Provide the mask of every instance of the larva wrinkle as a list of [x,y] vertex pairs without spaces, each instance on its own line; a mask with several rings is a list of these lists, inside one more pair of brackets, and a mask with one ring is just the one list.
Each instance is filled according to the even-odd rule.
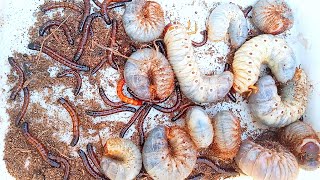
[[253,114],[258,120],[267,125],[271,127],[283,127],[294,122],[300,118],[305,111],[307,103],[308,91],[308,86],[307,79],[306,75],[302,69],[297,69],[297,70],[293,79],[289,81],[279,89],[282,89],[279,96],[278,93],[277,86],[271,76],[265,76],[259,79],[259,80],[256,84],[259,90],[256,94],[251,95],[249,99],[249,105]]
[[288,45],[284,39],[271,35],[264,34],[253,38],[242,45],[236,52],[234,56],[234,60],[232,65],[234,74],[234,82],[233,87],[237,92],[242,93],[248,91],[250,86],[254,85],[257,81],[260,73],[261,64],[267,64],[278,81],[284,83],[293,78],[295,71],[296,65],[296,61],[295,56],[292,50]]
[[188,98],[194,102],[199,103],[207,103],[214,102],[224,97],[229,91],[232,85],[233,81],[233,77],[232,72],[226,71],[218,75],[214,75],[210,76],[202,75],[195,60],[192,42],[185,28],[179,24],[175,24],[170,27],[165,35],[164,40],[167,50],[168,59],[172,67],[179,82],[182,91]]

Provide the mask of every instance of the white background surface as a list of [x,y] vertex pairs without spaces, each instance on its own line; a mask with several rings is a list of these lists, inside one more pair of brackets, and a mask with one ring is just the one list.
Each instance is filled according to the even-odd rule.
[[[8,174],[3,160],[4,140],[6,130],[8,126],[8,116],[6,113],[7,106],[6,101],[9,95],[10,88],[6,82],[10,67],[7,61],[8,56],[12,55],[13,51],[18,51],[22,53],[31,53],[26,47],[28,43],[28,29],[35,22],[34,12],[38,11],[37,6],[44,2],[41,0],[0,0],[0,59],[1,63],[0,70],[0,154],[0,169],[1,179],[12,179],[12,177]],[[295,23],[288,40],[295,52],[298,59],[307,73],[313,85],[312,93],[310,99],[305,120],[311,123],[316,130],[320,133],[320,114],[319,110],[320,104],[320,60],[319,56],[320,50],[320,34],[319,36],[320,23],[319,19],[320,15],[320,1],[312,0],[287,0],[293,9],[295,18]],[[181,16],[186,16],[193,21],[192,16],[188,16],[188,11],[194,7],[189,4],[195,5],[195,9],[199,9],[198,13],[203,14],[204,20],[198,24],[200,28],[204,26],[205,18],[209,12],[207,9],[202,11],[200,5],[202,0],[197,1],[187,0],[175,0],[174,3],[176,6],[177,11],[173,13],[168,20],[178,20],[174,17]],[[309,172],[300,171],[299,179],[319,179],[320,175],[320,170]],[[256,0],[231,0],[231,2],[245,7],[249,5],[253,5]],[[187,8],[180,10],[179,5],[183,6],[188,3],[191,8]],[[172,2],[166,1],[167,7],[172,6]],[[206,0],[209,5],[214,1]]]

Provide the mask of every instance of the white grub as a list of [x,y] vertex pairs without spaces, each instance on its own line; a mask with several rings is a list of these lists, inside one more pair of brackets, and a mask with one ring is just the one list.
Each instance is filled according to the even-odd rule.
[[186,123],[188,131],[192,139],[198,148],[206,148],[212,143],[213,139],[214,132],[213,131],[213,127],[210,119],[207,113],[200,107],[196,106],[188,110],[186,117]]
[[300,121],[297,121],[281,129],[279,133],[280,143],[289,148],[289,149],[296,157],[300,166],[305,169],[308,170],[316,170],[320,165],[320,140],[317,135],[315,131],[312,128],[312,127],[305,123]]
[[164,55],[157,51],[149,48],[144,48],[146,49],[141,49],[133,53],[127,61],[125,65],[124,72],[124,77],[126,82],[128,86],[136,95],[142,99],[163,99],[168,97],[173,92],[174,88],[174,74],[170,64]]
[[197,152],[196,147],[189,135],[184,131],[177,127],[172,127],[158,126],[151,130],[146,140],[144,145],[142,154],[144,167],[149,175],[154,179],[181,180],[187,178],[192,171],[196,163],[197,156]]
[[188,98],[194,102],[199,103],[207,103],[214,102],[218,100],[223,98],[229,91],[232,85],[233,81],[233,75],[230,71],[226,71],[220,74],[216,75],[206,76],[201,73],[195,60],[194,54],[194,50],[189,36],[185,28],[179,24],[175,24],[169,26],[165,35],[164,40],[167,50],[167,56],[170,63],[178,80],[181,90]]
[[246,140],[241,143],[240,149],[235,159],[235,161],[240,169],[247,175],[252,176],[256,180],[281,180],[296,179],[299,171],[298,163],[294,155],[285,148],[278,143],[273,142],[265,141],[263,145],[258,144],[249,140]]
[[112,138],[107,140],[104,149],[104,154],[101,161],[101,167],[105,175],[109,178],[113,180],[131,180],[135,178],[139,173],[142,167],[142,160],[141,153],[139,149],[131,140],[119,138]]
[[254,6],[252,10],[252,19],[255,26],[263,32],[269,34],[275,34],[273,35],[279,34],[291,28],[293,24],[294,20],[293,16],[292,11],[288,5],[284,0],[259,0]]
[[234,74],[234,83],[233,87],[237,92],[242,93],[248,91],[250,86],[254,85],[257,81],[260,73],[261,64],[267,64],[271,71],[278,81],[284,83],[291,79],[294,75],[296,67],[296,61],[295,56],[292,50],[284,39],[271,35],[265,35],[267,34],[257,36],[246,42],[237,50],[234,56],[234,60],[232,66]]
[[164,17],[164,13],[161,6],[156,2],[152,1],[140,0],[134,0],[126,4],[126,8],[122,18],[123,22],[124,28],[128,36],[132,39],[139,42],[149,42],[159,37],[162,33],[165,26]]
[[208,36],[209,40],[214,41],[219,41],[223,40],[230,39],[231,43],[231,44],[234,48],[238,48],[239,47],[246,41],[248,34],[248,30],[246,18],[245,19],[244,14],[237,5],[230,3],[224,3],[222,4],[217,6],[211,13],[208,19],[207,26],[208,32]]
[[214,116],[213,121],[214,137],[212,147],[215,153],[215,156],[219,157],[221,159],[230,160],[228,159],[233,159],[236,155],[239,149],[241,141],[241,128],[239,119],[233,115],[230,111],[220,111],[216,116]]
[[259,90],[258,92],[250,96],[249,101],[249,106],[254,116],[258,118],[259,121],[266,125],[273,127],[283,127],[299,119],[305,111],[306,109],[308,94],[308,88],[307,77],[302,69],[297,69],[297,70],[293,79],[289,81],[280,88],[281,90],[280,95],[278,95],[278,90],[275,82],[271,76],[265,76],[259,79],[257,86]]

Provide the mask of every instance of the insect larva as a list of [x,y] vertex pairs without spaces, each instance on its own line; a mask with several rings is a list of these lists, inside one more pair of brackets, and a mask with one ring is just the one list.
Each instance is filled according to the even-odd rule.
[[76,86],[74,90],[74,94],[75,96],[79,95],[81,88],[82,84],[82,80],[80,75],[79,72],[75,71],[71,69],[67,69],[69,70],[65,70],[62,72],[57,74],[57,77],[60,78],[64,77],[71,74],[75,77],[76,81]]
[[176,127],[172,127],[158,126],[151,130],[144,144],[142,154],[143,164],[148,174],[154,179],[182,179],[187,178],[192,171],[196,163],[197,157],[197,152],[196,147],[189,135],[184,131]]
[[165,34],[164,41],[166,45],[167,51],[168,59],[174,71],[179,83],[181,90],[188,98],[194,102],[199,103],[207,103],[216,101],[224,97],[229,91],[232,85],[233,81],[233,75],[230,71],[226,71],[218,75],[214,75],[210,76],[202,75],[195,60],[192,43],[188,34],[185,28],[178,24],[172,25],[172,24],[167,27],[167,31]]
[[126,4],[126,8],[122,18],[124,28],[128,36],[132,39],[139,42],[149,42],[157,38],[161,35],[163,31],[165,26],[164,17],[164,13],[161,6],[156,2],[152,1],[140,0],[136,0]]
[[213,129],[214,133],[213,142],[212,146],[214,153],[215,156],[220,158],[221,159],[228,160],[233,159],[236,155],[239,149],[241,141],[241,131],[240,122],[238,118],[233,115],[230,111],[221,111],[217,113],[217,114],[213,119]]
[[250,96],[249,101],[249,106],[251,109],[252,113],[257,119],[259,121],[269,126],[274,127],[282,127],[292,123],[299,119],[305,111],[306,109],[308,94],[308,88],[307,77],[302,69],[297,69],[293,79],[289,81],[285,84],[280,87],[281,91],[279,96],[278,93],[278,89],[275,82],[271,76],[265,76],[259,79],[256,86],[260,89],[257,93]]
[[191,102],[192,103],[187,103],[180,106],[177,111],[180,111],[170,120],[173,122],[174,122],[181,118],[189,108],[199,106],[195,104]]
[[235,156],[235,161],[242,172],[248,175],[253,177],[253,179],[273,180],[277,179],[281,180],[292,179],[296,179],[299,171],[298,163],[293,154],[291,153],[285,148],[278,143],[274,142],[266,141],[265,140],[263,145],[258,144],[248,140],[246,140],[241,143],[240,149],[236,157]]
[[8,60],[9,63],[12,67],[17,73],[19,77],[18,82],[18,83],[14,89],[13,88],[12,92],[10,96],[10,99],[14,100],[19,92],[20,92],[22,88],[23,90],[23,85],[25,81],[25,76],[24,72],[14,59],[13,57],[9,57]]
[[136,109],[132,107],[126,106],[122,106],[120,107],[115,108],[111,109],[98,111],[88,111],[90,110],[86,111],[86,113],[87,115],[95,117],[106,116],[117,113],[126,111],[133,112],[133,113],[136,112]]
[[293,123],[281,129],[280,129],[279,133],[280,143],[281,143],[289,149],[296,157],[300,166],[305,169],[308,170],[316,170],[320,165],[320,140],[316,133],[312,128],[312,127],[305,123],[300,121],[297,121]]
[[139,149],[131,140],[120,138],[112,138],[107,140],[104,146],[104,153],[100,164],[104,173],[108,178],[118,180],[131,180],[135,178],[139,173],[142,167],[142,160],[141,153]]
[[265,33],[277,35],[291,28],[293,24],[294,20],[293,14],[291,9],[288,5],[284,0],[260,0],[254,5],[253,9],[252,18],[254,25],[258,27],[259,29]]
[[245,42],[248,35],[248,30],[246,18],[245,18],[243,13],[237,5],[229,3],[224,3],[222,4],[217,6],[211,13],[208,19],[207,25],[208,31],[208,36],[209,40],[214,41],[218,41],[225,40],[227,35],[230,40],[231,44],[234,48],[238,48],[239,47]]
[[234,82],[233,87],[237,92],[241,93],[249,91],[249,88],[253,86],[256,82],[260,73],[261,64],[267,64],[271,71],[278,81],[284,83],[291,79],[294,75],[296,64],[295,56],[292,50],[288,45],[284,39],[271,35],[260,35],[253,38],[243,44],[236,52],[234,56],[234,60],[232,65],[234,74]]
[[123,90],[123,87],[125,83],[124,79],[120,79],[118,82],[117,87],[117,94],[121,101],[122,101],[128,104],[137,105],[135,106],[140,105],[142,105],[143,102],[141,100],[137,99],[130,98],[125,95],[124,94],[122,90]]
[[23,118],[28,108],[28,107],[30,100],[30,95],[28,87],[24,87],[23,90],[24,95],[24,99],[23,103],[22,108],[15,120],[15,124],[17,127],[20,123],[20,122]]
[[145,48],[146,49],[141,49],[133,53],[127,61],[124,68],[124,77],[128,87],[142,100],[146,99],[147,100],[162,99],[166,98],[171,95],[174,89],[175,84],[174,79],[174,74],[172,69],[168,61],[163,54],[153,49]]
[[213,127],[210,119],[207,113],[200,107],[196,106],[197,107],[190,108],[187,113],[186,120],[186,124],[188,131],[188,132],[191,137],[191,138],[198,148],[206,148],[212,143],[214,134]]
[[44,35],[45,31],[53,26],[60,26],[64,32],[65,36],[66,36],[69,44],[72,45],[74,44],[74,41],[71,35],[71,31],[67,25],[63,23],[61,22],[63,21],[57,20],[50,20],[46,22],[39,28],[39,35],[42,36]]

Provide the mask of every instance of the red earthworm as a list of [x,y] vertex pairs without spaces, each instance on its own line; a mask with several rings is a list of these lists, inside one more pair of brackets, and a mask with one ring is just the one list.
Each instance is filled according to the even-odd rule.
[[182,101],[182,95],[179,87],[177,87],[176,90],[176,102],[174,106],[167,108],[168,107],[163,107],[159,105],[153,105],[153,108],[157,109],[159,111],[166,113],[170,113],[176,111],[179,107]]
[[229,92],[228,93],[227,95],[232,102],[237,102],[237,100],[233,93]]
[[98,13],[92,13],[87,17],[83,26],[83,34],[79,44],[75,55],[74,56],[74,61],[78,61],[80,58],[84,50],[84,46],[86,45],[90,31],[90,28],[93,20],[98,17],[100,17],[102,16]]
[[12,67],[17,73],[19,77],[18,83],[14,89],[13,90],[10,96],[10,99],[14,100],[15,99],[17,95],[23,87],[23,85],[25,81],[25,75],[22,69],[21,68],[14,59],[13,57],[9,57],[8,60],[9,63]]
[[[107,59],[105,59],[101,60],[99,64],[93,69],[91,73],[92,75],[96,73],[106,62],[107,60],[108,62],[111,66],[113,68],[117,70],[118,68],[114,61],[113,60],[113,53],[114,52],[108,51]],[[117,24],[117,21],[114,19],[113,18],[112,23],[111,35],[109,48],[113,49],[114,46],[116,41]]]
[[84,71],[88,71],[91,69],[87,66],[78,64],[73,62],[65,57],[62,56],[53,51],[52,49],[44,45],[43,45],[41,49],[41,45],[37,43],[30,43],[28,46],[29,49],[34,50],[40,51],[46,54],[55,60],[68,67],[75,70]]
[[92,176],[97,179],[101,179],[105,180],[108,178],[106,178],[101,174],[95,171],[91,166],[88,160],[87,156],[83,150],[79,149],[78,152],[78,153],[82,160],[85,168],[88,173]]
[[84,4],[83,16],[82,19],[79,24],[79,32],[82,32],[83,30],[84,24],[86,20],[86,19],[90,14],[91,7],[90,2],[90,0],[83,0]]
[[66,2],[50,2],[46,3],[40,7],[41,11],[44,12],[45,12],[52,9],[61,8],[66,8],[74,10],[80,13],[84,12],[83,11],[80,7],[72,3]]
[[163,99],[152,99],[154,100],[146,99],[142,99],[135,94],[128,86],[127,88],[127,92],[128,90],[129,94],[133,96],[133,97],[142,101],[153,103],[161,103],[167,100],[170,96],[167,97]]
[[76,97],[79,93],[82,85],[82,80],[80,75],[79,72],[73,70],[71,69],[67,69],[69,70],[64,70],[64,71],[57,74],[58,79],[59,78],[63,78],[62,77],[72,74],[75,77],[76,81],[76,86],[74,90],[74,94]]
[[243,10],[244,16],[245,17],[247,17],[250,12],[251,11],[253,7],[252,6],[248,6],[247,8]]
[[53,167],[59,168],[60,166],[60,164],[54,160],[50,159],[48,156],[48,151],[44,145],[38,139],[34,138],[30,132],[29,131],[28,123],[27,122],[23,122],[22,127],[22,132],[25,137],[27,140],[29,144],[30,144],[37,149],[38,153],[41,155],[42,159],[52,166]]
[[120,107],[106,110],[96,111],[89,111],[91,110],[86,111],[86,114],[90,116],[96,117],[105,116],[113,114],[120,112],[128,111],[130,112],[134,112],[132,113],[136,112],[136,109],[132,107],[127,106],[124,106]]
[[101,14],[103,17],[105,21],[108,25],[111,24],[111,21],[107,11],[108,9],[109,4],[112,2],[118,3],[119,2],[129,2],[132,0],[104,0],[101,4]]
[[[125,2],[118,2],[110,4],[107,8],[108,10],[111,9],[123,6],[125,5]],[[92,0],[97,6],[101,8],[102,4],[99,0]]]
[[99,171],[101,174],[102,172],[100,165],[100,162],[97,157],[95,151],[94,153],[93,147],[91,143],[88,143],[87,146],[87,151],[89,159],[91,160],[94,165]]
[[147,105],[148,107],[148,105],[146,102],[144,105],[140,106],[138,110],[136,112],[131,118],[127,124],[121,129],[120,133],[120,137],[123,138],[127,131],[132,125],[140,116],[141,114],[144,110]]
[[231,67],[232,66],[228,63],[226,63],[224,69],[224,71],[230,71]]
[[63,164],[64,166],[64,173],[63,180],[67,180],[69,179],[70,171],[70,165],[68,161],[68,160],[63,157],[57,156],[52,155],[54,154],[49,153],[48,156],[49,158],[58,162],[59,163]]
[[124,95],[124,92],[123,94],[122,89],[125,83],[124,79],[120,79],[118,82],[117,87],[117,94],[118,96],[121,100],[122,101],[129,104],[136,105],[142,105],[142,101],[141,100],[137,100],[132,98],[130,98]]
[[100,1],[98,0],[92,0],[95,4],[97,6],[101,8],[101,4],[102,5]]
[[139,140],[141,146],[143,146],[144,142],[144,133],[143,126],[145,118],[146,118],[150,111],[152,106],[148,104],[144,109],[142,113],[141,111],[141,114],[138,120],[138,125],[137,123],[138,129],[139,138],[140,142]]
[[73,125],[73,138],[70,144],[70,146],[74,147],[77,143],[79,140],[80,133],[79,130],[79,121],[80,121],[78,116],[75,110],[70,104],[68,101],[63,98],[59,98],[58,101],[68,112],[71,117]]
[[179,111],[181,111],[170,120],[173,121],[173,122],[179,119],[189,108],[195,106],[199,106],[193,103],[188,103],[183,105],[182,104],[179,108]]
[[208,34],[206,30],[204,30],[200,32],[203,36],[203,40],[200,42],[198,42],[192,41],[192,45],[195,47],[200,47],[206,44],[206,43],[208,39]]
[[109,99],[106,95],[102,87],[99,88],[99,93],[101,97],[105,104],[106,104],[113,107],[120,107],[126,104],[126,103],[119,101],[121,102],[114,102]]
[[186,179],[191,180],[196,180],[200,179],[206,175],[203,173],[198,173],[198,174],[191,176],[190,176]]
[[24,100],[21,111],[19,113],[15,120],[15,124],[17,127],[20,123],[20,122],[23,118],[27,110],[30,100],[30,94],[28,88],[29,87],[24,87],[23,90],[24,96]]
[[235,176],[236,176],[240,173],[237,172],[233,169],[226,169],[226,170],[219,167],[211,160],[205,157],[201,156],[199,157],[198,157],[196,162],[199,163],[203,163],[205,164],[218,173],[223,174],[226,176],[230,177]]
[[167,55],[166,52],[165,47],[164,49],[165,46],[163,40],[156,40],[155,42],[157,46],[158,46],[161,53],[165,56]]
[[62,23],[62,21],[58,20],[50,20],[46,22],[39,28],[39,35],[42,36],[44,35],[45,31],[49,28],[53,26],[59,26],[63,29],[64,33],[67,38],[69,44],[72,45],[74,44],[74,41],[71,35],[71,31],[70,30],[66,24]]

